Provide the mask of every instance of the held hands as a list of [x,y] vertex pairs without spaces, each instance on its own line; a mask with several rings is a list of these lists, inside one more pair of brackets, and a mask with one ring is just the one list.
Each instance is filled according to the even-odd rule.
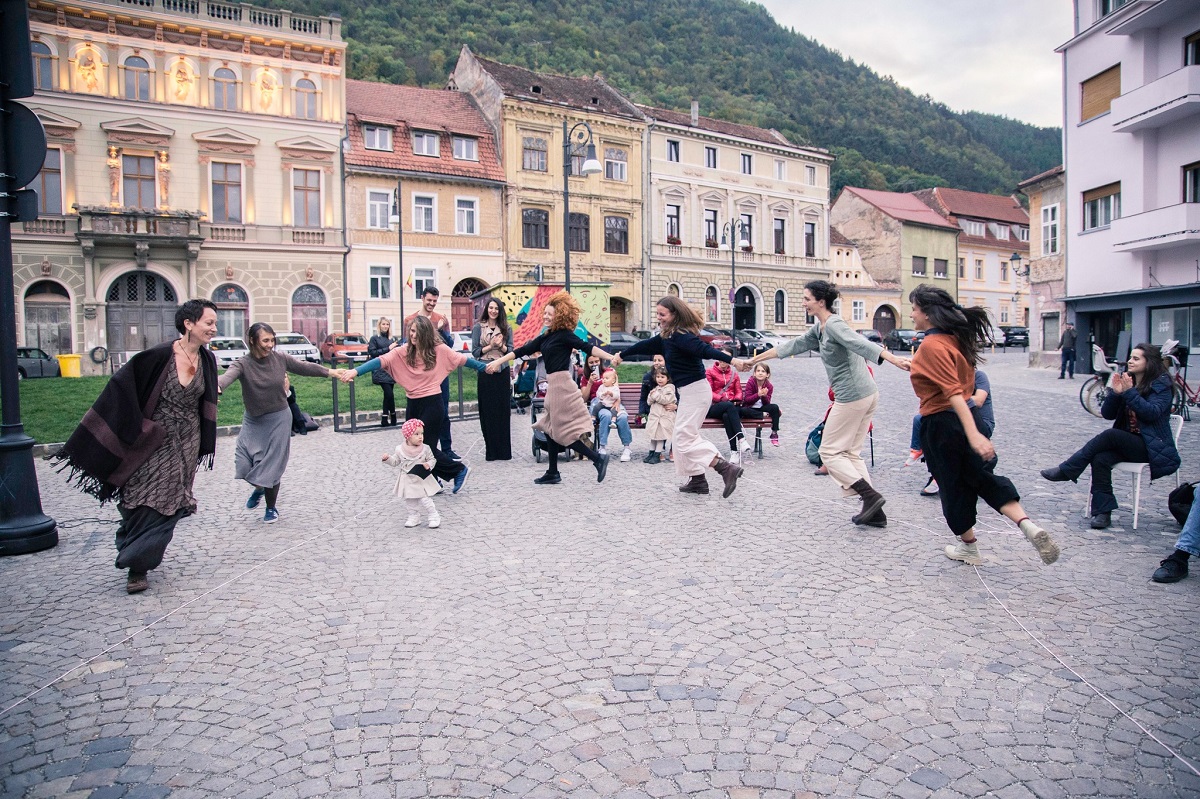
[[753,366],[753,362],[737,358],[733,358],[730,362],[730,366],[737,370],[739,372],[749,371]]
[[485,371],[489,374],[494,374],[498,373],[502,365],[499,360],[493,360],[486,365]]
[[610,361],[611,364],[614,368],[618,366],[622,363],[621,355],[618,353],[613,355]]
[[342,370],[338,370],[335,374],[340,381],[347,384],[353,382],[357,376],[356,370],[347,369]]

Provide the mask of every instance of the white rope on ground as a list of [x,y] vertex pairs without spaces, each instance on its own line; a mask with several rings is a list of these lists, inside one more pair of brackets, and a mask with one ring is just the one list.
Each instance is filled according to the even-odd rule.
[[364,508],[355,516],[321,532],[300,540],[270,557],[250,567],[208,590],[196,596],[132,632],[95,655],[82,661],[45,684],[0,711],[0,719],[39,694],[132,640],[136,636],[148,630],[186,608],[265,566],[275,560],[319,538],[335,531],[347,523],[356,521],[368,509]]
[[[1123,709],[1108,695],[1088,680],[1056,653],[1022,622],[992,590],[984,578],[980,567],[972,566],[976,576],[987,592],[1028,637],[1083,684],[1132,723],[1147,736],[1196,775],[1200,777],[1200,768],[1178,753]],[[897,522],[937,537],[937,532],[906,520],[899,520],[894,518],[889,518],[889,522]],[[762,483],[756,480],[743,478],[745,481],[754,483],[762,488],[783,493],[776,486]],[[838,500],[808,497],[808,499],[840,507],[843,503]],[[1011,530],[990,530],[979,528],[981,532],[992,534],[1013,535]]]

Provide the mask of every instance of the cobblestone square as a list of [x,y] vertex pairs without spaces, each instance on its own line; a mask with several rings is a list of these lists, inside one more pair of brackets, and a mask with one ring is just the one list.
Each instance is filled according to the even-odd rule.
[[[981,504],[979,540],[986,563],[976,568],[947,560],[941,548],[952,540],[935,501],[919,496],[924,467],[903,467],[915,400],[906,376],[888,365],[875,368],[882,395],[873,435],[876,484],[887,498],[887,529],[856,528],[849,520],[858,507],[804,459],[804,438],[826,408],[826,376],[816,357],[772,362],[784,442],[753,461],[731,499],[679,495],[673,465],[644,465],[645,435],[635,432],[633,463],[613,462],[601,486],[587,463],[566,463],[559,486],[535,486],[528,416],[512,416],[514,461],[484,463],[477,421],[454,423],[455,449],[474,465],[462,494],[436,496],[442,527],[403,529],[404,511],[380,455],[396,446],[397,430],[295,437],[274,526],[243,506],[249,488],[232,480],[234,438],[219,439],[215,469],[196,478],[199,513],[182,523],[147,593],[129,597],[113,560],[116,511],[74,491],[42,460],[37,467],[45,511],[61,523],[59,547],[0,561],[0,795],[7,797],[730,797],[1192,797],[1200,795],[1200,577],[1164,587],[1148,579],[1180,530],[1165,508],[1173,477],[1144,488],[1138,530],[1132,530],[1129,483],[1115,481],[1121,507],[1110,530],[1092,532],[1082,516],[1087,484],[1050,484],[1037,476],[1108,424],[1081,409],[1076,381],[1024,367],[1025,352],[991,355],[1000,473],[1013,478],[1031,515],[1052,532],[1063,554],[1045,567],[1017,529]],[[1182,436],[1183,480],[1197,480],[1197,422]]]

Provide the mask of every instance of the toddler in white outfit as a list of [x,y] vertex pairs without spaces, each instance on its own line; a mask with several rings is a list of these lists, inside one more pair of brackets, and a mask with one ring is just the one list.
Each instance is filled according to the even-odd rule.
[[440,527],[440,518],[432,498],[441,489],[431,471],[435,465],[435,459],[431,448],[424,444],[424,425],[420,419],[410,419],[403,424],[401,431],[405,442],[395,448],[394,453],[381,456],[383,461],[401,470],[395,486],[395,495],[403,498],[408,509],[408,516],[404,526],[411,529],[420,523],[422,509],[426,512],[430,529]]

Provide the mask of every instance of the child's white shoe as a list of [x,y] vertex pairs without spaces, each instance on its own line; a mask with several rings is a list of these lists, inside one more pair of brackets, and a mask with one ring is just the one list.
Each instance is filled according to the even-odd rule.
[[434,515],[429,517],[428,524],[428,528],[436,528],[440,527],[441,522],[440,515]]
[[745,436],[742,436],[741,441],[741,450],[748,453],[752,451],[752,447],[748,440]]
[[597,449],[597,452],[600,457],[604,457],[607,455],[607,451],[606,447],[602,446]]
[[420,518],[419,514],[410,514],[407,518],[404,524],[404,528],[412,528],[418,526],[420,522]]
[[741,455],[736,451],[732,451],[729,457],[729,462],[736,465],[741,463]]
[[629,462],[631,459],[631,451],[629,447],[624,447],[622,453],[620,457],[620,462]]

